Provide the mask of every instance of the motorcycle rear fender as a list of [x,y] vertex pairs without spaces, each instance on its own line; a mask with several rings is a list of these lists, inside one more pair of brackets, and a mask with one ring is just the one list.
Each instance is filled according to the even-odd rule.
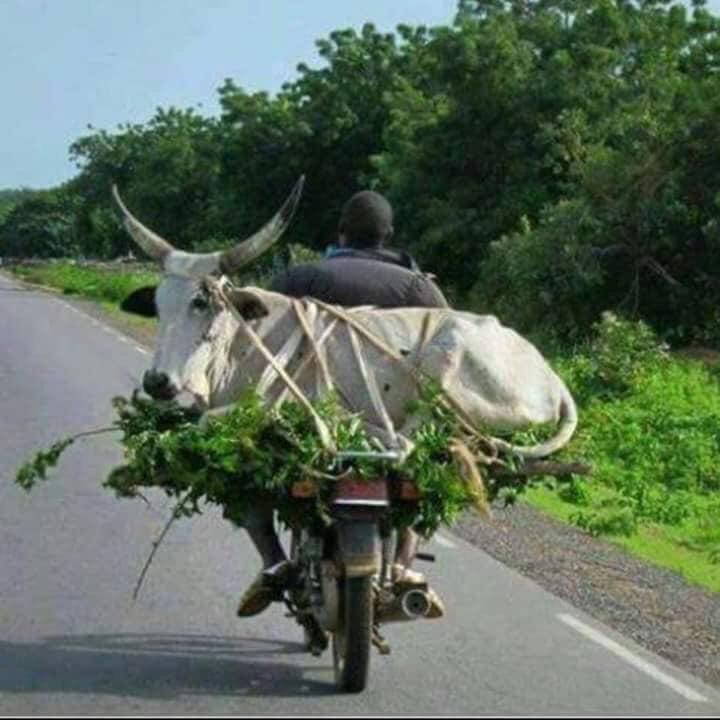
[[344,519],[337,523],[336,528],[338,547],[338,559],[345,577],[361,577],[371,575],[380,572],[381,564],[381,540],[377,521],[361,519]]

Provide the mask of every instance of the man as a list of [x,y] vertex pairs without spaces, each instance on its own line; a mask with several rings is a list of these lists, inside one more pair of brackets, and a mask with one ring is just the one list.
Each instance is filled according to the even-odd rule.
[[[364,190],[351,197],[342,210],[338,230],[338,247],[332,249],[323,260],[294,267],[273,279],[271,290],[294,297],[311,297],[327,303],[349,307],[367,305],[385,308],[408,307],[448,307],[445,297],[429,276],[422,274],[412,257],[408,253],[384,247],[393,235],[393,213],[389,202],[380,194]],[[288,568],[286,556],[274,529],[272,508],[266,508],[247,519],[245,526],[262,558],[264,569],[242,598],[238,612],[240,616],[254,615],[266,609],[276,596],[271,577],[281,581]],[[397,579],[422,582],[422,576],[409,570],[418,545],[418,537],[410,529],[400,538],[395,568]],[[442,615],[442,605],[436,597],[433,617]]]
[[384,247],[393,235],[393,216],[391,206],[383,196],[370,190],[353,195],[343,208],[339,224],[338,247],[331,250],[324,260],[294,267],[274,280],[271,290],[295,297],[309,296],[331,304],[346,306],[373,305],[380,307],[447,307],[447,302],[435,283],[426,275],[422,274],[412,257],[405,252]]

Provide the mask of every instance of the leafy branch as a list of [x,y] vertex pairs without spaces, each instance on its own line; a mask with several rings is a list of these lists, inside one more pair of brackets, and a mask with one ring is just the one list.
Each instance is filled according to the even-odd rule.
[[80,438],[119,431],[118,427],[108,427],[79,433],[56,442],[47,450],[37,452],[32,459],[22,465],[16,473],[16,483],[26,491],[30,491],[38,481],[46,481],[48,471],[56,466],[62,454]]

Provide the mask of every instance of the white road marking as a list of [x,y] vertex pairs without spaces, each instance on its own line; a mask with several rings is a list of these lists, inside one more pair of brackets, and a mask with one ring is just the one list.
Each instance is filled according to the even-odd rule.
[[436,534],[434,538],[438,544],[444,547],[452,549],[456,549],[457,545],[452,541],[440,534]]
[[[59,303],[63,305],[74,313],[88,319],[94,325],[102,329],[124,343],[129,344],[136,350],[143,355],[150,356],[151,352],[144,348],[134,343],[132,339],[127,336],[97,320],[97,319],[81,310],[65,300],[59,298],[55,298]],[[12,281],[13,279],[8,276],[3,272],[0,271],[0,276],[8,280],[13,287],[17,287],[17,284]]]
[[100,328],[122,342],[130,345],[139,352],[145,355],[150,355],[150,353],[145,349],[137,345],[128,337],[99,321],[95,318],[81,310],[75,306],[65,301],[61,300],[59,302],[75,313],[87,319],[95,326]]
[[560,621],[569,626],[584,636],[613,653],[629,664],[633,666],[682,696],[686,699],[693,702],[708,702],[707,698],[683,683],[662,671],[655,665],[640,657],[602,633],[569,614],[558,614],[557,617]]

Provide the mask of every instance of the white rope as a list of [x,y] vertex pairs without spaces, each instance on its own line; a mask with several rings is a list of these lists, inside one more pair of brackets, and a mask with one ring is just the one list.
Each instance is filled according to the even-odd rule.
[[[278,365],[285,369],[295,353],[298,349],[303,339],[303,329],[300,327],[294,330],[280,350],[275,356]],[[257,383],[256,389],[259,395],[263,396],[268,393],[275,381],[279,376],[275,366],[271,364],[268,364]]]
[[[337,324],[337,319],[333,319],[324,330],[320,337],[316,342],[318,349],[324,352],[323,346],[332,334]],[[309,365],[315,358],[311,355],[307,355],[295,370],[292,376],[294,380],[298,380]],[[273,406],[278,407],[288,398],[289,391],[286,386],[278,397]]]
[[369,394],[374,409],[378,416],[381,420],[394,446],[397,446],[397,436],[394,425],[388,413],[373,374],[369,373],[358,337],[352,326],[346,324],[354,355],[362,377]]
[[216,287],[220,296],[239,322],[240,326],[254,346],[274,369],[292,393],[310,414],[314,421],[323,446],[331,453],[336,454],[337,450],[333,441],[332,436],[326,424],[315,410],[305,395],[274,357],[261,339],[228,299],[221,287]]
[[312,328],[317,318],[318,312],[317,306],[311,303],[306,303],[303,305],[299,300],[293,300],[293,306],[302,328],[310,344],[311,353],[310,360],[315,359],[320,370],[325,384],[326,389],[329,393],[334,389],[334,385],[324,352],[320,344],[315,340],[314,333]]
[[[241,327],[254,346],[270,364],[262,374],[258,387],[267,392],[278,376],[286,386],[272,405],[277,408],[291,392],[312,416],[324,447],[330,452],[337,453],[330,431],[313,407],[308,398],[285,368],[298,348],[303,337],[307,339],[311,350],[308,355],[292,374],[298,380],[311,361],[317,362],[326,385],[332,389],[333,383],[323,346],[333,333],[338,321],[342,321],[346,325],[355,357],[373,406],[393,442],[397,443],[397,434],[373,375],[369,372],[363,356],[359,335],[406,369],[419,386],[426,379],[420,369],[411,363],[343,309],[314,299],[305,299],[304,304],[294,299],[292,305],[300,325],[285,342],[275,357],[225,295],[222,287],[217,287],[217,292],[238,320]],[[420,344],[414,351],[419,358],[422,349],[434,336],[447,317],[447,312],[439,313],[434,324],[429,312],[423,320]],[[442,403],[454,412],[466,431],[477,437],[483,437],[474,426],[464,410],[443,387]],[[313,305],[325,311],[333,319],[316,340],[313,329],[318,316]]]

